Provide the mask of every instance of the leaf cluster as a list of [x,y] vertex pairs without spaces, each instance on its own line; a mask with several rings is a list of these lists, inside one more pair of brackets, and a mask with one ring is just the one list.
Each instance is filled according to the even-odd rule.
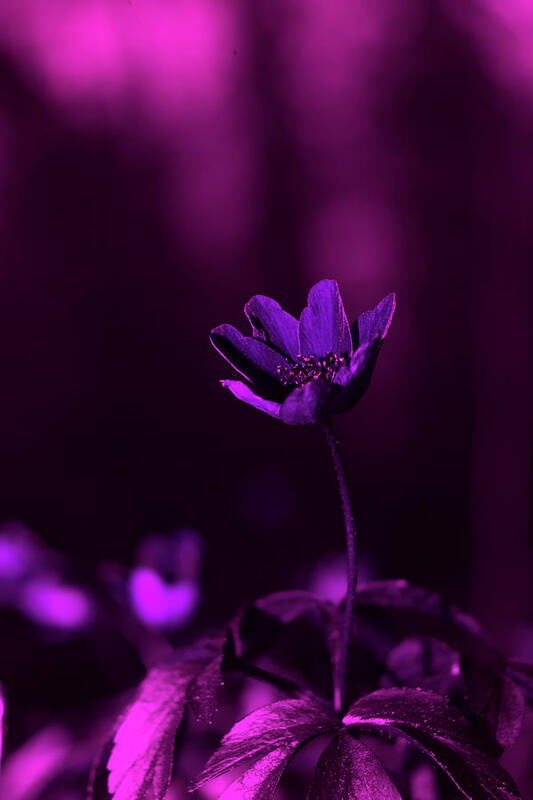
[[[308,800],[396,800],[408,797],[408,776],[425,760],[436,766],[434,798],[438,798],[438,784],[452,796],[481,800],[518,800],[520,791],[497,760],[505,748],[512,744],[520,731],[525,702],[533,703],[533,667],[505,659],[472,618],[445,602],[438,594],[402,581],[379,581],[360,586],[357,593],[349,663],[348,706],[337,716],[331,702],[336,680],[342,607],[300,590],[272,594],[241,610],[222,635],[181,652],[149,672],[116,728],[108,768],[108,789],[113,800],[164,800],[171,780],[175,737],[188,706],[196,719],[212,720],[217,707],[217,691],[225,675],[245,674],[269,681],[287,696],[240,718],[230,729],[191,786],[192,791],[228,772],[235,778],[220,796],[224,799],[270,800],[295,753],[312,740],[326,738],[307,796]],[[403,742],[401,770],[391,768],[380,742]]]

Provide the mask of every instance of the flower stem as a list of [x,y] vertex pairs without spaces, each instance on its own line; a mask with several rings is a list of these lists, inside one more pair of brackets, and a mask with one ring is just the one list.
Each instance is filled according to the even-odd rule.
[[337,713],[341,712],[344,706],[346,690],[346,679],[348,659],[358,574],[358,540],[347,482],[345,469],[341,453],[339,442],[330,422],[326,422],[323,426],[327,438],[331,453],[338,484],[345,525],[347,560],[347,581],[344,614],[341,631],[340,649],[334,677],[334,706]]

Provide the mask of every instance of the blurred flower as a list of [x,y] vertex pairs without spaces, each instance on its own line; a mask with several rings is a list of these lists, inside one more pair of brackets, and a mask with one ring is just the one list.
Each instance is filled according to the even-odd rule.
[[27,741],[6,760],[0,779],[0,797],[11,800],[37,800],[46,786],[65,764],[72,749],[73,742],[66,728],[60,725],[50,725],[39,732]]
[[185,528],[169,536],[152,535],[145,538],[139,547],[138,565],[131,570],[128,581],[128,587],[130,602],[136,615],[145,625],[155,628],[178,629],[188,624],[196,611],[200,600],[200,590],[199,577],[201,565],[202,538],[197,531]]
[[194,582],[186,580],[171,584],[166,584],[157,572],[145,567],[138,567],[133,570],[130,576],[129,585],[130,596],[132,605],[138,617],[149,626],[178,628],[187,624],[191,619],[197,607],[200,594],[198,585]]
[[312,287],[308,297],[308,306],[302,311],[299,321],[286,312],[273,299],[260,295],[253,296],[245,307],[245,313],[252,325],[253,337],[244,336],[231,325],[220,325],[211,332],[211,342],[218,351],[247,381],[223,380],[222,385],[229,389],[237,398],[286,423],[296,425],[309,424],[328,420],[331,414],[348,411],[361,397],[368,387],[379,350],[388,330],[395,308],[395,294],[388,294],[374,310],[363,313],[350,329],[337,282],[333,280],[323,280]]
[[93,616],[93,601],[84,589],[66,582],[62,576],[65,566],[63,559],[56,553],[44,545],[35,534],[22,523],[16,521],[8,523],[0,528],[0,604],[17,609],[36,624],[66,632],[73,632],[85,626]]
[[[314,594],[325,600],[338,604],[346,595],[346,559],[345,555],[330,554],[323,557],[313,570],[309,582],[309,590]],[[374,579],[375,573],[371,563],[365,558],[360,558],[358,572],[360,581],[364,583]]]
[[92,603],[88,596],[81,588],[63,583],[55,576],[42,575],[25,582],[21,589],[17,605],[33,622],[50,627],[71,631],[83,628],[91,619],[93,612]]
[[26,526],[19,522],[10,522],[0,527],[0,582],[17,581],[23,578],[39,568],[42,563],[47,560],[45,550],[37,538]]

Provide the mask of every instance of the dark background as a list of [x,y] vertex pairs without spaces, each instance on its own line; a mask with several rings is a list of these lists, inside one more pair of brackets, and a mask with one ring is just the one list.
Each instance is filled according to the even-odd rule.
[[325,441],[317,428],[288,428],[236,401],[217,384],[232,371],[208,345],[209,329],[224,321],[246,328],[241,308],[253,293],[269,294],[298,315],[310,286],[324,276],[338,279],[350,320],[395,289],[399,307],[368,394],[351,413],[338,419],[368,571],[378,577],[404,577],[444,592],[476,615],[509,652],[523,655],[531,622],[531,540],[528,536],[529,436],[528,284],[533,240],[533,13],[520,0],[375,2],[154,0],[72,2],[23,0],[0,9],[0,440],[0,516],[23,521],[53,547],[89,569],[107,560],[130,563],[143,534],[192,525],[206,537],[202,622],[214,623],[228,616],[243,600],[271,590],[306,584],[317,561],[342,549],[342,522]]

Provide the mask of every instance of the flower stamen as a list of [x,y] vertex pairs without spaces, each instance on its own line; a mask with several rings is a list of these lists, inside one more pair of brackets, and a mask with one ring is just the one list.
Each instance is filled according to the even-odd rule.
[[277,367],[277,372],[280,378],[280,382],[285,386],[289,386],[298,387],[310,382],[324,379],[328,381],[332,381],[337,371],[342,367],[348,365],[348,357],[330,352],[323,357],[298,355],[298,360],[294,365]]

